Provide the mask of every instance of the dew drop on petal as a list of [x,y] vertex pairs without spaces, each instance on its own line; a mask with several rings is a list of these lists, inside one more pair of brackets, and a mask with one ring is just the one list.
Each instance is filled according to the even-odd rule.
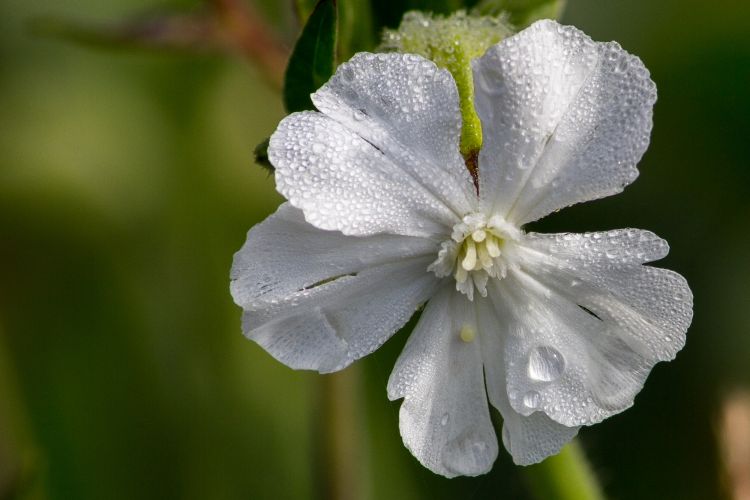
[[450,419],[450,417],[448,413],[445,413],[442,417],[440,422],[441,426],[446,426],[448,423]]
[[529,377],[534,380],[547,382],[555,380],[563,373],[565,366],[565,361],[563,355],[557,350],[548,346],[538,346],[532,350],[529,356],[527,369]]
[[525,393],[523,397],[523,403],[526,407],[530,409],[534,409],[538,408],[541,402],[541,397],[539,393],[535,391],[530,391]]
[[511,439],[510,432],[507,426],[503,425],[501,433],[501,438],[504,445],[509,452],[511,452]]
[[475,453],[479,455],[483,454],[488,447],[487,443],[481,441],[473,443],[472,447]]

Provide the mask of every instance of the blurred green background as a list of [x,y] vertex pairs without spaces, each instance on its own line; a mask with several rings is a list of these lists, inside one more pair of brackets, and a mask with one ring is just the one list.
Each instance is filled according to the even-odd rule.
[[[30,35],[26,22],[35,16],[51,14],[87,20],[113,20],[155,7],[147,0],[4,0],[0,5],[0,498],[99,499],[274,499],[323,497],[326,461],[320,454],[321,387],[335,379],[289,370],[240,335],[240,313],[228,293],[230,259],[244,241],[246,231],[281,203],[271,177],[252,163],[252,147],[270,134],[284,113],[278,93],[242,57],[97,50]],[[673,363],[657,365],[633,408],[581,433],[581,440],[609,496],[616,499],[709,499],[725,497],[717,427],[725,396],[750,384],[750,141],[750,3],[737,0],[570,0],[563,19],[599,40],[615,40],[644,60],[659,88],[652,145],[641,164],[641,178],[621,195],[568,209],[534,226],[544,231],[581,231],[628,227],[647,228],[668,239],[673,250],[661,264],[687,276],[695,295],[695,316],[686,347]],[[387,401],[384,384],[406,336],[401,335],[351,369],[357,399],[350,431],[361,436],[356,447],[357,495],[370,499],[527,498],[523,475],[502,450],[492,474],[473,479],[446,480],[423,469],[402,445],[398,432],[398,404]],[[298,31],[287,2],[255,2],[288,44]],[[197,8],[198,2],[160,2],[159,7]],[[384,24],[398,21],[376,12],[374,18]]]

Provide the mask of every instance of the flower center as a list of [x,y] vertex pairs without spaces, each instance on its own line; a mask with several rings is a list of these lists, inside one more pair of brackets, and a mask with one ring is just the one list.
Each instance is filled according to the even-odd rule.
[[451,238],[442,243],[437,259],[427,268],[439,277],[453,276],[456,281],[456,288],[473,300],[474,288],[483,296],[487,295],[486,287],[490,278],[501,279],[507,275],[508,269],[514,265],[512,256],[514,243],[521,237],[521,231],[501,217],[495,216],[488,218],[482,214],[469,214],[454,226]]

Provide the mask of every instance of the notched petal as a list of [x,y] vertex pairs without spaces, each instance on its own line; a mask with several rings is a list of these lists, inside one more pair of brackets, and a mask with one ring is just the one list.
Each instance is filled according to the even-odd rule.
[[629,407],[656,363],[672,359],[684,344],[686,332],[692,318],[692,294],[683,277],[670,271],[640,264],[666,254],[666,248],[654,234],[642,231],[625,230],[585,235],[529,235],[520,268],[513,271],[496,295],[508,310],[509,328],[504,354],[507,372],[509,400],[514,410],[527,417],[541,410],[554,420],[568,426],[587,425],[598,422]]
[[462,214],[471,210],[476,201],[472,182],[459,151],[461,120],[458,94],[455,82],[447,70],[440,69],[432,62],[417,55],[392,53],[380,54],[360,53],[339,67],[334,77],[311,97],[319,110],[358,135],[381,151],[401,169],[401,174],[412,178],[457,213]]
[[[497,305],[491,300],[479,299],[476,304],[477,312],[478,330],[480,334],[487,392],[491,404],[499,411],[503,418],[502,437],[503,444],[512,457],[514,462],[519,465],[528,465],[539,462],[556,453],[578,433],[578,427],[569,427],[556,422],[540,411],[527,415],[523,415],[514,410],[508,398],[504,348],[510,331],[511,323],[507,320],[510,316],[507,301],[496,299]],[[527,402],[536,405],[539,397],[537,393],[529,393],[525,395]]]
[[479,161],[481,198],[486,210],[498,213],[519,225],[538,219],[551,212],[570,205],[615,194],[638,177],[636,165],[647,148],[652,125],[652,110],[656,97],[656,88],[647,70],[638,58],[627,53],[616,43],[597,43],[577,29],[547,20],[538,22],[495,46],[473,64],[475,84],[475,106],[482,122],[484,142]]
[[406,446],[423,465],[436,473],[449,477],[461,475],[474,476],[489,472],[498,452],[497,439],[491,422],[484,385],[479,339],[467,333],[476,330],[476,320],[471,303],[463,296],[455,292],[450,284],[446,284],[428,304],[397,362],[388,383],[388,394],[390,399],[404,398],[399,415],[400,432]]
[[276,213],[250,231],[247,242],[235,256],[232,271],[231,291],[235,302],[244,309],[243,330],[247,336],[257,342],[276,358],[290,367],[328,372],[340,369],[377,348],[405,323],[417,307],[431,296],[437,279],[425,270],[436,250],[436,244],[422,238],[387,235],[364,237],[349,237],[337,232],[320,230],[305,222],[301,212],[288,204],[283,204]]

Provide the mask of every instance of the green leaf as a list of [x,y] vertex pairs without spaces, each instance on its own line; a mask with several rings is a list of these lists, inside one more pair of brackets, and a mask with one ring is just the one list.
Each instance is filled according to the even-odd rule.
[[254,151],[254,155],[255,163],[257,164],[266,170],[271,174],[275,171],[275,167],[271,163],[268,156],[268,150],[270,139],[270,137],[264,140],[255,147]]
[[337,15],[336,0],[319,0],[309,17],[298,40],[295,45],[286,70],[283,95],[285,106],[288,112],[300,111],[314,108],[309,96],[328,80],[333,73],[336,65]]
[[559,19],[565,7],[566,0],[481,0],[473,10],[474,13],[482,15],[498,15],[503,12],[507,13],[510,22],[518,29],[523,29],[535,21],[541,19]]

